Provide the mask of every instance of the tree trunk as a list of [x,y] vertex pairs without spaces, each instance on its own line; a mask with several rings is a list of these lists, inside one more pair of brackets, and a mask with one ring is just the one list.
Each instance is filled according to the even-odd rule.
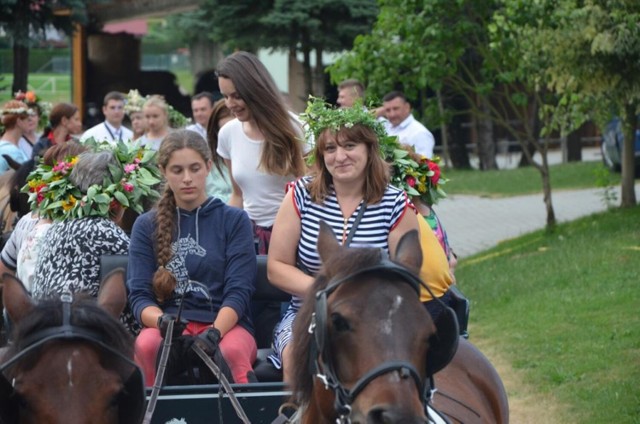
[[16,44],[14,42],[13,51],[13,61],[14,67],[12,89],[12,93],[15,93],[19,91],[27,91],[28,76],[29,70],[29,49],[27,46]]
[[439,110],[441,118],[441,123],[440,127],[441,131],[442,153],[442,156],[444,160],[444,166],[449,168],[451,160],[449,152],[448,141],[448,133],[447,135],[448,128],[443,118],[445,111],[442,96],[442,92],[439,88],[436,92]]
[[225,58],[221,48],[221,46],[217,43],[212,42],[204,37],[202,37],[189,44],[190,54],[190,61],[192,74],[197,78],[201,73],[215,68],[218,62]]
[[316,60],[316,65],[314,71],[314,96],[324,96],[325,90],[325,81],[324,76],[325,76],[323,60],[323,52],[322,47],[316,46],[315,50]]
[[311,49],[310,41],[310,37],[307,31],[303,29],[302,36],[302,41],[301,46],[303,54],[303,73],[305,92],[305,96],[308,97],[308,95],[313,93],[313,75],[310,61]]
[[621,207],[627,208],[635,206],[637,201],[635,194],[634,176],[635,172],[635,159],[634,150],[636,126],[637,126],[636,107],[636,103],[627,103],[624,109],[622,120],[623,133],[624,137],[622,157],[621,197]]
[[566,158],[568,162],[578,162],[582,161],[582,149],[581,132],[579,128],[578,130],[571,132],[567,137],[566,144],[567,142],[567,154]]
[[496,144],[494,139],[493,122],[489,117],[491,114],[490,106],[486,97],[482,96],[480,99],[480,104],[479,106],[482,112],[482,118],[476,121],[478,137],[478,146],[479,166],[481,170],[488,170],[497,169],[496,156]]
[[552,231],[556,225],[556,219],[552,201],[552,191],[549,171],[548,158],[546,152],[540,152],[542,164],[538,166],[541,176],[543,188],[543,199],[547,213],[546,226],[547,231]]
[[[529,103],[527,110],[528,127],[532,130],[531,131],[536,140],[540,133],[540,125],[541,127],[538,111],[538,104],[534,95],[533,98]],[[533,165],[533,157],[536,151],[536,145],[526,140],[520,142],[520,146],[522,151],[518,167],[527,167]]]

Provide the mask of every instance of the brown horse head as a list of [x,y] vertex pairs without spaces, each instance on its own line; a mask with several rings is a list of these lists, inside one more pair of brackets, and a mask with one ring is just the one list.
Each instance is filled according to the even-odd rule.
[[14,325],[13,343],[2,359],[0,366],[4,376],[0,376],[0,422],[39,423],[108,423],[139,422],[144,404],[144,395],[141,374],[133,362],[133,340],[117,318],[126,303],[123,272],[120,270],[109,275],[100,291],[97,304],[94,299],[79,296],[74,299],[46,300],[36,304],[29,296],[21,282],[8,274],[3,275],[3,299],[5,307]]
[[336,418],[349,414],[350,422],[383,423],[424,423],[426,419],[422,392],[427,374],[427,354],[437,332],[429,314],[419,301],[414,272],[421,267],[422,256],[418,236],[414,231],[409,233],[400,240],[392,262],[385,260],[382,250],[363,248],[345,248],[339,245],[330,229],[322,223],[317,248],[324,264],[295,321],[293,340],[294,357],[300,359],[293,369],[293,389],[297,402],[307,407],[306,422],[335,422]]

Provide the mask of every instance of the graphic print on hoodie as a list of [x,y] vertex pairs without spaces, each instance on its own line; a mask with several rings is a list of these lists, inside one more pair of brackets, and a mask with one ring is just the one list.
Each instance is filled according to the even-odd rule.
[[256,263],[251,221],[243,210],[231,207],[214,198],[209,198],[203,205],[191,211],[176,208],[177,230],[172,246],[173,256],[166,266],[176,278],[177,285],[172,298],[159,305],[152,290],[152,277],[158,267],[155,251],[156,212],[152,211],[141,215],[134,224],[131,236],[127,276],[127,284],[130,291],[129,297],[135,317],[139,320],[143,309],[149,306],[158,306],[166,313],[176,313],[184,292],[183,316],[186,320],[212,323],[221,307],[226,306],[233,308],[240,319],[239,324],[251,332],[253,328],[249,314],[251,297],[255,289]]

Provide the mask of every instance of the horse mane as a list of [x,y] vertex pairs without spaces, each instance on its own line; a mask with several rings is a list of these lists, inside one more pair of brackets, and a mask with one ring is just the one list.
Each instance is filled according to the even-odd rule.
[[315,296],[317,292],[327,287],[330,282],[339,276],[346,276],[368,267],[372,266],[380,262],[382,253],[380,249],[374,248],[343,248],[331,256],[322,266],[299,311],[294,322],[292,343],[293,357],[302,359],[294,362],[292,369],[292,385],[294,401],[299,405],[306,405],[311,399],[314,380],[311,371],[312,364],[316,358],[312,356],[311,347],[314,335],[308,332],[312,314],[315,309]]
[[[133,338],[121,323],[99,307],[94,298],[87,295],[76,295],[71,306],[71,315],[70,324],[90,331],[98,335],[103,343],[128,358],[133,358]],[[41,330],[61,326],[63,321],[63,312],[62,303],[59,299],[51,298],[40,301],[34,309],[17,324],[14,329],[11,343],[4,358],[9,359],[16,356],[24,347],[22,341]],[[38,355],[29,355],[30,361],[34,361]],[[24,362],[24,366],[28,368],[32,363]]]

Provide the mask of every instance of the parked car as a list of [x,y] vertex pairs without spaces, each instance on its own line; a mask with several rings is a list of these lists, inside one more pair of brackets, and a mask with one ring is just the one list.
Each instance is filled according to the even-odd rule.
[[[601,150],[604,164],[610,169],[617,172],[621,170],[623,143],[623,135],[621,122],[619,118],[615,118],[607,124],[602,134]],[[635,151],[636,171],[640,166],[640,129],[636,129],[635,138]]]

